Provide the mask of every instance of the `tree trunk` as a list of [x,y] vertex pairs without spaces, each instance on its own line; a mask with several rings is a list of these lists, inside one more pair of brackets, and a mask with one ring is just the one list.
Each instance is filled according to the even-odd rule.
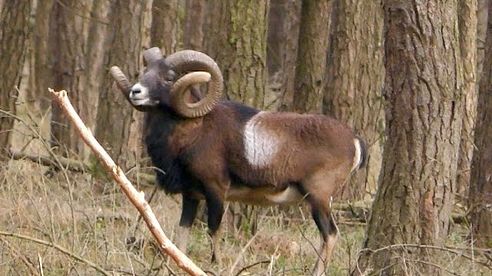
[[[50,49],[50,58],[54,59],[53,70],[53,89],[58,90],[64,89],[68,91],[72,102],[78,113],[88,102],[87,93],[78,89],[83,76],[86,72],[85,58],[89,25],[89,19],[92,6],[92,1],[55,1],[52,11],[51,18],[50,34],[52,34]],[[72,130],[67,120],[57,105],[53,103],[52,107],[51,130],[51,145],[61,154],[66,154],[71,153],[78,154],[83,146],[77,134]]]
[[330,51],[328,55],[327,78],[323,101],[323,113],[333,115],[337,118],[350,124],[360,136],[364,138],[369,146],[369,158],[367,167],[355,175],[347,185],[343,192],[343,198],[357,200],[375,193],[381,166],[383,137],[384,133],[384,114],[382,96],[382,90],[384,78],[383,49],[383,9],[380,3],[373,1],[362,1],[340,0],[335,2],[332,23],[332,34]]
[[[227,98],[259,108],[264,108],[264,101],[266,86],[267,70],[266,66],[267,42],[267,32],[269,1],[225,0],[223,1],[208,1],[204,45],[207,53],[216,61],[224,76],[225,93]],[[245,205],[231,204],[229,208],[233,208],[246,217],[256,214],[255,210]],[[228,217],[224,221],[229,221]],[[230,221],[235,221],[234,217]]]
[[[492,179],[492,144],[490,140],[492,136],[492,126],[489,121],[492,119],[492,52],[492,20],[488,21],[485,55],[483,71],[479,87],[478,114],[476,129],[475,143],[476,149],[473,156],[473,163],[471,175],[470,197],[469,206],[471,213],[470,221],[471,221],[473,237],[476,241],[474,244],[479,247],[491,248],[492,246]],[[489,3],[488,9],[489,15],[492,14],[492,3]]]
[[33,51],[34,65],[30,75],[32,85],[30,92],[27,96],[27,101],[32,102],[31,106],[43,113],[48,110],[51,105],[51,100],[48,94],[48,88],[52,86],[53,82],[52,73],[54,60],[51,56],[49,50],[50,28],[51,12],[53,8],[53,0],[47,0],[40,4],[38,3],[36,10],[33,39]]
[[459,1],[459,22],[461,54],[461,59],[463,63],[463,71],[464,81],[463,85],[464,105],[464,110],[462,126],[460,148],[458,166],[458,171],[456,187],[456,193],[459,199],[465,197],[468,193],[468,188],[470,184],[470,174],[474,145],[474,131],[477,113],[477,103],[478,93],[476,87],[477,45],[477,0],[470,0],[468,1]]
[[180,41],[180,27],[179,10],[180,8],[178,0],[155,0],[152,6],[152,16],[151,39],[151,43],[152,47],[160,47],[164,55],[168,55],[176,51],[179,47],[178,43]]
[[[384,2],[385,14],[385,56],[386,73],[384,96],[387,101],[386,108],[386,127],[388,139],[385,144],[381,175],[382,179],[374,201],[364,246],[369,250],[360,256],[354,275],[361,272],[389,275],[412,275],[416,274],[433,275],[439,274],[436,267],[424,264],[432,261],[428,250],[417,248],[403,248],[402,244],[442,245],[448,231],[454,191],[462,120],[463,100],[462,94],[463,82],[460,51],[459,35],[456,29],[458,25],[458,0],[430,5],[426,2],[415,2],[388,0]],[[390,245],[398,245],[393,248],[380,249]],[[370,255],[370,250],[381,249]]]
[[[81,75],[81,79],[78,84],[78,91],[84,95],[85,103],[79,106],[79,114],[84,120],[89,128],[94,130],[96,123],[96,111],[98,106],[99,94],[103,88],[103,84],[105,80],[107,67],[105,63],[109,50],[107,41],[109,21],[108,15],[109,15],[110,2],[103,0],[94,0],[89,22],[87,41],[85,49],[84,62],[84,74]],[[84,159],[87,159],[91,153],[89,149],[82,144],[78,154]]]
[[[18,94],[16,88],[19,84],[24,63],[26,45],[28,41],[29,33],[29,22],[31,7],[31,1],[7,1],[1,5],[0,14],[0,23],[0,52],[2,56],[0,59],[0,110],[15,114],[15,104]],[[3,113],[0,113],[0,156],[6,156],[2,152],[8,149],[10,142],[10,138],[14,122],[13,118]]]
[[270,7],[269,14],[267,50],[268,84],[268,91],[265,97],[266,106],[270,109],[286,111],[291,109],[293,104],[294,84],[295,73],[301,9],[301,0],[296,0],[292,1],[272,0]]
[[[98,140],[108,151],[114,160],[123,168],[127,168],[137,165],[142,154],[142,118],[143,114],[134,110],[113,84],[113,80],[107,74],[101,90],[100,89],[95,133]],[[111,51],[105,67],[108,68],[113,65],[118,65],[132,81],[136,80],[143,65],[142,50],[149,47],[150,34],[146,31],[150,28],[151,1],[142,2],[135,0],[128,1],[116,1],[111,4],[109,18],[109,47]]]
[[206,37],[207,51],[216,61],[221,69],[224,76],[225,91],[228,98],[261,108],[265,107],[264,102],[266,78],[266,50],[268,13],[269,1],[226,0],[209,2],[209,23]]
[[88,99],[87,103],[83,106],[81,106],[81,110],[79,113],[91,129],[94,129],[96,117],[94,110],[97,110],[98,96],[104,82],[106,70],[104,61],[109,51],[106,38],[108,35],[108,27],[110,23],[108,16],[109,14],[110,2],[103,0],[94,0],[91,15],[91,19],[89,29],[88,41],[85,60],[86,68],[83,81],[81,82],[82,86],[78,89],[85,94]]
[[[489,0],[478,0],[477,7],[478,5],[477,18],[477,36],[476,40],[477,48],[477,55],[476,62],[477,60],[476,71],[476,83],[480,83],[480,79],[482,75],[482,69],[484,61],[485,49],[486,36],[487,30],[487,24],[489,15],[488,12],[488,8]],[[476,85],[477,92],[479,89],[479,85]]]
[[183,37],[184,41],[184,49],[190,49],[200,51],[203,47],[204,32],[203,29],[205,17],[206,5],[206,0],[186,0],[185,12],[186,12],[184,33]]
[[326,70],[326,62],[329,33],[330,14],[331,8],[328,0],[303,0],[302,5],[299,40],[298,44],[297,67],[296,67],[294,92],[293,99],[293,109],[297,112],[315,112],[320,113],[322,109],[322,101]]

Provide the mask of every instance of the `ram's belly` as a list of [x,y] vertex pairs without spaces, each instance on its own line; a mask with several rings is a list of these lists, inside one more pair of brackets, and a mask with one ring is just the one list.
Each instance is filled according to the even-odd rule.
[[240,202],[257,205],[289,205],[296,204],[300,203],[303,199],[303,195],[299,192],[297,188],[292,185],[288,185],[285,189],[280,191],[269,188],[259,188],[237,187],[231,187],[228,192],[226,197],[228,201],[233,201]]

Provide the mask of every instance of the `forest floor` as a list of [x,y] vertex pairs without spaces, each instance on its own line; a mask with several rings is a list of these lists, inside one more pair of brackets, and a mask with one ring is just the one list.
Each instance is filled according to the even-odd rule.
[[[138,213],[112,181],[86,173],[76,173],[68,171],[49,172],[47,167],[27,161],[11,160],[0,167],[0,275],[95,275],[99,273],[130,275],[185,275],[172,262],[159,254],[145,225],[138,220]],[[222,230],[221,265],[210,264],[210,244],[202,214],[195,224],[189,241],[189,256],[203,269],[214,275],[308,275],[315,262],[319,238],[317,230],[306,207],[296,206],[284,209],[269,207],[246,208],[246,215],[226,215]],[[465,224],[452,224],[451,234],[446,242],[447,249],[431,250],[435,257],[434,264],[442,269],[444,275],[492,275],[491,260],[485,259],[467,243],[468,230]],[[329,271],[329,275],[346,275],[354,265],[363,243],[365,223],[352,219],[346,219],[343,211],[335,211],[341,233]],[[166,195],[158,190],[150,204],[167,235],[172,239],[179,216],[180,208],[179,198]],[[149,195],[153,192],[153,186],[136,183],[139,188]],[[409,267],[420,261],[402,255]],[[136,172],[129,171],[130,178]],[[488,262],[486,266],[480,262]]]

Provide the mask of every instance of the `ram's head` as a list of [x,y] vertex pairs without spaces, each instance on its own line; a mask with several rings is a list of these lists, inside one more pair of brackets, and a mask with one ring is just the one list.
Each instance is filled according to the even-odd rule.
[[[144,51],[144,58],[147,65],[145,72],[140,78],[138,83],[132,86],[121,70],[117,66],[111,67],[111,73],[121,91],[133,106],[140,111],[147,111],[160,106],[171,109],[182,116],[189,118],[194,118],[203,116],[212,110],[220,98],[223,90],[223,78],[220,70],[216,63],[208,56],[200,52],[189,50],[180,51],[164,58],[158,48],[155,47]],[[203,98],[199,99],[190,96],[191,87],[196,84],[208,82],[208,93]]]

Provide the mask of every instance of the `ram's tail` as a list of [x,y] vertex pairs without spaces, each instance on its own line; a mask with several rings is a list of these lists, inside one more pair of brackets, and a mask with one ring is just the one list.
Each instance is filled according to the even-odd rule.
[[365,165],[367,161],[367,148],[366,144],[363,139],[357,136],[354,140],[355,152],[352,170],[353,171],[357,170],[365,166]]

